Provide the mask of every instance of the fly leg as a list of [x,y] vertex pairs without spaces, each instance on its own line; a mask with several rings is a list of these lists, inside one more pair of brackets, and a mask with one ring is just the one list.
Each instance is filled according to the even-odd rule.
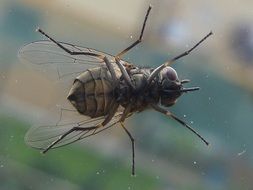
[[126,53],[131,49],[142,41],[143,37],[144,30],[146,25],[146,22],[147,20],[152,7],[150,6],[152,5],[150,5],[145,16],[145,17],[142,27],[141,33],[138,39],[139,40],[137,40],[132,44],[128,47],[116,55],[115,58],[116,63],[119,67],[126,82],[132,89],[136,89],[135,88],[132,82],[130,77],[125,68],[120,62],[121,56]]
[[99,58],[106,63],[106,65],[112,77],[114,82],[117,81],[116,73],[115,72],[112,65],[108,59],[105,55],[89,52],[77,51],[72,51],[65,47],[60,43],[55,40],[43,31],[42,29],[38,28],[36,31],[40,32],[43,36],[47,37],[48,39],[54,43],[60,48],[71,55],[85,55],[97,57]]
[[145,30],[146,22],[147,20],[152,7],[150,6],[152,5],[150,5],[146,13],[144,21],[142,27],[141,33],[138,39],[139,40],[137,40],[132,44],[128,47],[116,55],[115,58],[116,63],[119,67],[121,71],[123,77],[127,84],[133,89],[135,89],[135,87],[131,80],[131,79],[125,68],[120,62],[121,56],[122,56],[135,46],[141,42],[143,38],[144,28]]
[[164,115],[168,116],[172,118],[181,124],[185,127],[187,128],[196,135],[207,145],[209,145],[209,142],[208,142],[196,131],[187,124],[182,120],[177,117],[171,113],[171,112],[164,109],[155,104],[151,104],[152,107],[157,111],[164,114]]
[[87,127],[81,127],[82,124],[80,124],[76,127],[74,127],[69,130],[63,134],[59,136],[59,138],[51,143],[47,148],[42,151],[42,153],[45,153],[55,146],[58,143],[62,140],[67,136],[73,132],[78,131],[89,131],[95,129],[97,129],[103,127],[110,122],[110,121],[115,114],[118,108],[119,104],[113,101],[112,106],[108,114],[102,123],[99,124],[95,126]]
[[132,44],[128,47],[116,55],[116,57],[120,58],[120,57],[131,49],[142,41],[144,31],[146,24],[147,19],[151,9],[152,8],[151,5],[150,5],[145,16],[145,17],[142,27],[141,33],[138,40],[137,40]]
[[70,134],[75,131],[87,131],[95,129],[100,126],[92,126],[94,127],[89,127],[85,128],[81,127],[74,127],[69,130],[63,134],[64,135],[59,136],[59,138],[50,144],[47,148],[42,151],[43,155],[44,154],[52,148],[63,139]]
[[188,55],[189,54],[195,49],[204,41],[210,36],[213,34],[212,31],[210,32],[203,38],[191,48],[183,53],[175,57],[161,65],[154,69],[147,80],[148,80],[146,87],[147,88],[149,87],[153,79],[157,76],[160,71],[166,67],[171,65],[172,63],[181,58]]
[[120,61],[119,57],[115,57],[116,64],[117,64],[121,72],[123,77],[128,85],[133,89],[135,89],[135,87],[131,80],[131,79],[125,68],[120,62]]
[[132,147],[132,174],[134,177],[135,173],[135,141],[131,134],[125,127],[123,122],[120,122],[120,123],[122,127],[129,137],[131,141]]
[[135,141],[133,137],[129,131],[125,128],[124,123],[124,122],[126,118],[130,112],[131,108],[131,104],[128,104],[123,113],[119,121],[122,127],[129,137],[131,141],[132,147],[132,174],[134,177],[135,173],[135,147],[134,149],[135,145]]

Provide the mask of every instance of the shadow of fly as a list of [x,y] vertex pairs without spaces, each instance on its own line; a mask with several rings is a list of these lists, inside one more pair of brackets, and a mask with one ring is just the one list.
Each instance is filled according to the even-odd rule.
[[[170,65],[179,59],[189,54],[213,33],[209,33],[191,48],[183,53],[169,60],[156,68],[140,68],[121,59],[125,54],[142,41],[145,28],[148,17],[152,7],[150,5],[145,16],[139,38],[128,47],[114,56],[91,48],[87,48],[57,41],[39,28],[36,30],[49,40],[36,41],[26,45],[20,49],[18,55],[21,59],[44,68],[48,66],[55,68],[59,80],[65,82],[70,81],[71,85],[68,89],[67,93],[63,94],[66,101],[71,107],[65,108],[60,103],[60,119],[52,125],[43,125],[32,127],[27,133],[25,139],[27,144],[35,148],[41,149],[44,154],[51,149],[66,145],[87,137],[92,136],[113,126],[119,124],[131,140],[132,150],[132,175],[135,175],[135,140],[124,124],[125,119],[132,115],[133,113],[140,112],[146,109],[151,108],[175,120],[195,134],[198,137],[207,145],[209,144],[200,134],[179,118],[165,108],[174,105],[179,97],[184,93],[199,90],[199,87],[184,88],[184,84],[190,82],[188,79],[180,80],[175,70]],[[71,114],[77,115],[80,119],[76,121],[69,121],[69,118],[73,120]]]

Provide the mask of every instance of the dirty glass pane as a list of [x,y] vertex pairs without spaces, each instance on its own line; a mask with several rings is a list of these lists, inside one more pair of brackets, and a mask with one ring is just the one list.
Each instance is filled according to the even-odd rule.
[[[253,85],[253,14],[252,9],[253,1],[203,1],[199,0],[189,1],[166,0],[150,1],[115,1],[76,1],[62,0],[56,1],[0,0],[0,153],[0,190],[33,189],[39,190],[62,189],[90,189],[94,190],[101,189],[110,190],[114,189],[181,190],[197,189],[216,190],[247,190],[253,188],[253,154],[252,143],[253,103],[252,99]],[[154,68],[179,55],[190,48],[211,31],[215,33],[188,55],[170,65],[176,70],[179,80],[189,79],[191,81],[183,83],[185,88],[200,87],[199,91],[184,93],[173,106],[165,108],[185,122],[210,143],[208,147],[193,133],[176,121],[152,109],[131,115],[126,119],[125,126],[135,140],[135,176],[131,176],[132,153],[131,142],[121,125],[116,124],[106,130],[77,131],[63,141],[59,146],[71,143],[70,145],[50,150],[45,154],[41,154],[40,150],[34,149],[30,145],[46,147],[58,139],[61,134],[80,123],[86,126],[101,123],[105,116],[90,120],[79,114],[66,98],[75,78],[88,68],[98,67],[106,64],[97,58],[87,56],[84,60],[78,56],[74,58],[65,53],[63,57],[51,42],[35,30],[39,27],[53,38],[72,50],[83,50],[107,55],[112,63],[118,78],[121,75],[113,57],[139,38],[144,17],[150,3],[152,7],[143,36],[143,41],[122,57],[130,68],[130,63],[141,68],[145,67]],[[40,68],[35,64],[26,63],[20,59],[20,50],[26,50],[25,57],[37,63],[52,62],[58,64]],[[109,124],[116,122],[123,113],[122,106]],[[34,132],[33,127],[38,127],[47,122],[47,128],[40,128]],[[21,49],[25,44],[34,43],[27,49]],[[40,55],[42,44],[48,47],[43,49]],[[48,125],[52,120],[54,125]],[[86,66],[82,63],[90,62]]]

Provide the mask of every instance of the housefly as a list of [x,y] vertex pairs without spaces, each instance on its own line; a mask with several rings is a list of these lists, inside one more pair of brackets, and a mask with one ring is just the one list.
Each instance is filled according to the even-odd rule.
[[41,125],[31,128],[27,133],[25,139],[26,143],[34,148],[41,149],[44,154],[52,149],[63,146],[96,134],[101,132],[119,123],[130,139],[132,147],[132,175],[135,175],[135,142],[133,137],[124,124],[125,119],[129,117],[134,113],[151,108],[175,120],[195,134],[207,145],[209,144],[202,136],[187,124],[165,108],[174,105],[179,97],[183,94],[187,92],[199,90],[199,87],[184,88],[183,84],[190,82],[187,79],[183,80],[179,80],[177,73],[171,66],[175,61],[187,55],[192,51],[213,33],[209,33],[191,48],[183,53],[169,60],[156,68],[140,68],[122,59],[126,53],[142,41],[144,31],[149,14],[151,10],[151,6],[148,7],[142,27],[139,38],[124,50],[115,55],[111,55],[94,49],[74,45],[67,43],[57,41],[39,28],[36,30],[48,39],[46,40],[33,42],[22,47],[19,51],[19,58],[25,61],[54,72],[63,83],[68,91],[60,94],[64,99],[64,103],[59,104],[60,117],[58,121],[51,125]]

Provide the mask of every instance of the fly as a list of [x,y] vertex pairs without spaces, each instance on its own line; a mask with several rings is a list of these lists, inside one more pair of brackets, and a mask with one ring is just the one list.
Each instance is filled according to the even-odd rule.
[[60,115],[58,121],[51,125],[41,125],[31,128],[27,133],[25,139],[27,144],[35,148],[41,149],[44,154],[51,149],[66,145],[101,132],[119,123],[130,139],[132,147],[132,175],[135,175],[135,140],[124,124],[124,121],[134,113],[142,111],[146,109],[151,108],[175,120],[198,136],[207,146],[209,144],[199,133],[164,107],[169,107],[175,104],[177,99],[184,93],[199,90],[199,87],[184,88],[184,84],[190,82],[188,79],[180,80],[175,70],[170,65],[179,59],[187,55],[191,52],[213,33],[209,33],[191,48],[183,53],[169,60],[156,68],[140,68],[121,59],[126,53],[142,41],[145,28],[148,17],[152,7],[150,5],[145,16],[140,35],[138,39],[128,47],[114,56],[91,48],[87,48],[57,41],[39,28],[36,30],[49,40],[33,42],[22,47],[19,52],[19,57],[23,60],[54,72],[58,76],[58,80],[63,82],[65,86],[65,91],[62,95],[64,98],[64,103],[59,104]]

